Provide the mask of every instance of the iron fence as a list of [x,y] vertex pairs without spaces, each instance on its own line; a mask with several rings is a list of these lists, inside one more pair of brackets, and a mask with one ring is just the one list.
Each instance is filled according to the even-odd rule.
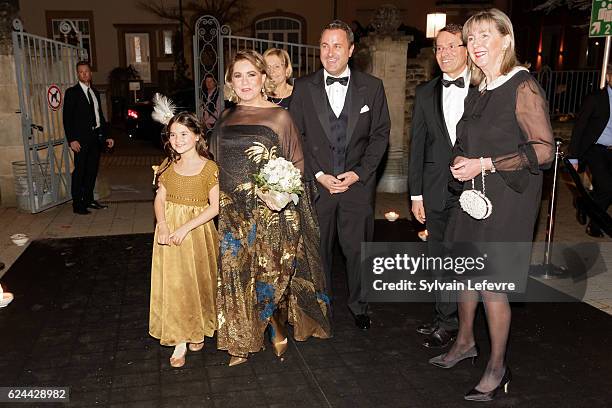
[[567,71],[553,71],[548,68],[545,68],[537,72],[532,73],[544,90],[549,106],[549,112],[552,117],[556,117],[566,115],[574,115],[578,113],[586,96],[598,89],[599,81],[600,71],[589,71],[585,70]]
[[297,78],[315,72],[319,67],[319,47],[308,45],[232,35],[230,27],[226,25],[221,26],[218,20],[212,16],[208,15],[200,17],[196,23],[193,45],[194,61],[194,79],[196,91],[196,107],[197,113],[201,118],[202,114],[205,88],[204,81],[207,74],[213,75],[218,81],[220,92],[220,97],[223,97],[223,90],[225,67],[237,52],[244,49],[251,49],[263,54],[268,48],[281,48],[287,51],[292,62],[293,76]]
[[13,162],[17,200],[19,208],[36,213],[70,200],[70,173],[71,155],[64,133],[62,114],[62,107],[65,90],[77,82],[75,67],[77,62],[86,56],[83,48],[27,33],[23,29],[21,21],[17,19],[12,22],[14,30],[12,34],[18,97],[19,96],[23,143],[24,147],[24,162]]
[[239,51],[245,49],[251,49],[263,54],[268,48],[275,48],[284,49],[289,54],[292,64],[293,72],[293,76],[297,78],[311,73],[315,71],[319,68],[320,62],[319,56],[320,50],[319,46],[315,46],[254,38],[229,35],[223,37],[224,54],[229,60]]

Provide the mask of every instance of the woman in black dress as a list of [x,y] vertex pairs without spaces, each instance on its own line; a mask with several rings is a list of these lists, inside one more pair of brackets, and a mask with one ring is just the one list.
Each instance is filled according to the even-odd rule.
[[292,71],[292,64],[288,53],[284,49],[270,48],[265,51],[263,55],[270,78],[275,87],[271,95],[268,95],[268,100],[273,103],[285,109],[289,109],[293,87],[290,82]]
[[[553,136],[546,102],[542,89],[525,67],[519,65],[515,53],[513,27],[508,17],[497,8],[477,13],[466,22],[463,29],[463,37],[469,52],[473,86],[466,99],[464,114],[457,127],[457,139],[451,171],[454,178],[463,184],[463,190],[472,189],[471,180],[475,178],[479,188],[482,167],[486,172],[486,194],[493,206],[492,214],[484,220],[474,219],[458,207],[454,210],[446,232],[446,240],[454,242],[532,242],[535,224],[541,201],[542,177],[541,169],[549,165],[553,158]],[[511,310],[505,293],[481,291],[487,318],[491,343],[491,354],[485,371],[478,384],[465,395],[466,400],[486,401],[494,398],[498,390],[506,388],[510,380],[510,372],[504,360],[511,319]],[[430,363],[448,369],[463,359],[474,357],[478,354],[474,338],[473,326],[478,300],[476,292],[465,291],[460,295],[459,312],[460,325],[457,339],[448,353],[430,359]],[[526,276],[529,266],[529,259],[524,257],[512,267],[517,276]]]

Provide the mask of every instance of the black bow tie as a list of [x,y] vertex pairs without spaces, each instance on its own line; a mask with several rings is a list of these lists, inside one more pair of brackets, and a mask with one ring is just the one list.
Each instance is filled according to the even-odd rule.
[[334,77],[328,76],[326,79],[326,85],[329,86],[336,82],[337,82],[344,86],[347,86],[349,78],[348,76],[344,77]]
[[460,88],[464,88],[465,87],[464,78],[462,77],[460,77],[454,80],[449,80],[443,79],[441,80],[443,85],[443,86],[448,87],[451,85],[455,85]]

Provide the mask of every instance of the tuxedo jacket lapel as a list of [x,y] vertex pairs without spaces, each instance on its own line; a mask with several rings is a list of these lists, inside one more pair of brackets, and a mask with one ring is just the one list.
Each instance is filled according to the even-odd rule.
[[[87,104],[87,106],[89,105],[89,101],[85,93],[81,87],[79,83],[77,83],[75,87],[77,91],[77,94],[81,102]],[[95,94],[94,92],[94,96],[95,98]]]
[[327,108],[327,95],[325,91],[325,87],[323,82],[324,74],[322,68],[316,76],[315,74],[313,81],[309,83],[310,89],[310,94],[319,120],[328,140],[332,141],[331,130],[331,126],[329,120],[329,114]]
[[349,104],[347,132],[347,145],[350,141],[359,118],[361,108],[365,105],[365,99],[363,95],[366,89],[365,87],[360,85],[357,78],[359,76],[352,74],[349,82],[345,104]]
[[434,106],[434,115],[442,133],[450,146],[453,147],[444,118],[443,104],[442,101],[443,100],[442,87],[441,77],[436,84],[434,88],[433,102]]

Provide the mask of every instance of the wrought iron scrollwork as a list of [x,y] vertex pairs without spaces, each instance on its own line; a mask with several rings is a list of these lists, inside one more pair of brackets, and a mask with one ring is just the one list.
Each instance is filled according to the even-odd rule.
[[195,26],[194,47],[194,67],[196,90],[196,109],[199,116],[203,116],[203,102],[205,98],[205,79],[207,75],[212,75],[218,83],[220,92],[219,97],[223,97],[222,90],[224,69],[222,36],[227,36],[231,34],[231,28],[226,25],[220,26],[219,22],[214,16],[206,15],[198,19]]
[[23,25],[22,21],[18,18],[14,18],[12,22],[12,26],[14,31],[23,32]]

